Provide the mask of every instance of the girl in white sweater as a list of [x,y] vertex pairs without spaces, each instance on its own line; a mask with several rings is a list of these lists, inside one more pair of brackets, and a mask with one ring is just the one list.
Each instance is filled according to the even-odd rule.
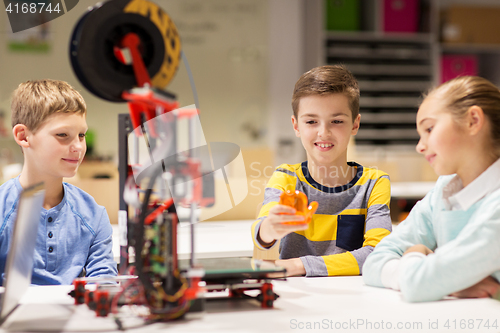
[[412,210],[407,219],[400,224],[393,233],[382,240],[368,257],[363,267],[363,277],[366,284],[400,290],[407,301],[413,302],[438,300],[448,295],[460,297],[493,297],[499,292],[500,268],[500,90],[486,79],[471,76],[457,78],[441,85],[429,93],[420,106],[417,116],[417,129],[420,135],[420,140],[416,148],[428,161],[440,177],[435,186]]

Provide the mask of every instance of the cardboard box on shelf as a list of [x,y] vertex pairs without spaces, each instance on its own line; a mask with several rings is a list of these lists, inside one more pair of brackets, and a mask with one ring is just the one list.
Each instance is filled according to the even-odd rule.
[[234,200],[231,200],[228,194],[228,186],[223,179],[215,179],[215,193],[216,197],[214,206],[207,208],[203,208],[201,211],[200,221],[242,220],[250,220],[256,218],[264,199],[264,190],[267,183],[268,179],[264,178],[229,178],[230,195],[234,197],[245,197],[240,203],[234,204]]
[[272,249],[268,250],[262,250],[258,248],[254,245],[253,256],[254,259],[269,260],[275,260],[279,259],[279,248],[280,244],[279,243],[279,239]]
[[64,181],[74,185],[81,189],[93,197],[98,204],[105,207],[110,220],[111,224],[118,224],[119,196],[119,184],[118,177],[110,179],[77,178],[73,177],[74,178],[65,178]]
[[105,207],[111,223],[116,225],[118,222],[119,198],[119,190],[118,169],[113,163],[109,163],[89,161],[84,161],[79,168],[76,176],[71,178],[64,178],[64,181],[74,185],[81,189],[93,197],[98,204]]
[[270,178],[272,175],[277,165],[274,165],[274,153],[268,148],[242,148],[241,151],[243,157],[246,174],[247,178]]
[[[200,221],[234,220],[246,220],[256,218],[264,197],[264,190],[268,180],[272,175],[275,169],[273,152],[267,148],[244,148],[240,150],[243,157],[243,163],[231,163],[225,168],[228,185],[224,179],[220,178],[215,178],[215,203],[213,207],[201,209]],[[241,168],[245,168],[245,172],[242,172]]]
[[106,162],[92,161],[88,161],[84,160],[79,167],[77,173],[76,177],[83,179],[92,179],[90,178],[99,179],[110,179],[118,177],[118,168],[114,163]]
[[500,29],[500,7],[459,6],[459,5],[449,7],[442,16],[444,22],[442,34],[443,42],[453,44],[500,44],[500,35],[498,32]]
[[377,154],[375,153],[357,153],[355,161],[366,167],[376,168],[385,172],[390,176],[391,182],[409,182],[432,181],[436,181],[438,176],[434,173],[432,168],[423,157],[415,152],[389,152]]

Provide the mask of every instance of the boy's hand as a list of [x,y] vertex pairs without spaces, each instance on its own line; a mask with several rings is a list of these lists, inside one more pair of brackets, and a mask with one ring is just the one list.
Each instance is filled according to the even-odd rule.
[[[276,205],[270,209],[269,214],[266,219],[264,219],[260,226],[259,233],[259,237],[264,243],[269,244],[276,240],[278,240],[290,233],[299,230],[304,230],[308,228],[308,223],[300,223],[305,220],[304,216],[299,215],[295,215],[296,211],[294,208],[283,205]],[[297,224],[287,224],[283,222],[300,222]]]
[[275,261],[275,265],[278,266],[286,268],[286,276],[304,276],[306,273],[304,266],[300,258],[291,258],[293,259],[277,260]]
[[429,248],[422,244],[417,244],[412,246],[405,251],[403,255],[404,255],[411,252],[419,252],[425,254],[423,255],[427,255],[433,253],[433,251],[429,249]]
[[454,296],[460,298],[480,298],[495,297],[500,290],[500,284],[494,279],[490,275],[476,284],[470,287],[460,291],[450,294],[450,296]]

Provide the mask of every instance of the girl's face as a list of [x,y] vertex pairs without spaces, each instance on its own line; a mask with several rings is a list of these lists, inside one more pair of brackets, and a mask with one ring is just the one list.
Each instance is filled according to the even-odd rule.
[[424,100],[420,107],[417,116],[417,130],[420,136],[420,139],[416,147],[417,152],[423,154],[434,170],[439,175],[445,175],[459,173],[467,163],[467,153],[470,142],[465,134],[464,128],[454,120],[450,111],[445,108],[444,101],[431,95]]

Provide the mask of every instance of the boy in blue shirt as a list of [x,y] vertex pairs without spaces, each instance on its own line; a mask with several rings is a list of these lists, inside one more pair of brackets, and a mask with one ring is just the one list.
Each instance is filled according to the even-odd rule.
[[105,208],[98,205],[91,196],[74,186],[63,182],[63,177],[73,177],[84,157],[86,150],[85,134],[87,130],[86,117],[86,105],[81,95],[66,82],[51,80],[38,80],[21,83],[13,93],[11,107],[14,140],[21,147],[24,157],[24,163],[21,175],[8,181],[0,187],[0,274],[4,273],[7,254],[9,250],[19,196],[22,189],[39,182],[44,182],[46,191],[37,237],[32,278],[32,283],[40,285],[69,284],[85,269],[86,277],[115,276],[117,271],[112,252],[112,228]]

